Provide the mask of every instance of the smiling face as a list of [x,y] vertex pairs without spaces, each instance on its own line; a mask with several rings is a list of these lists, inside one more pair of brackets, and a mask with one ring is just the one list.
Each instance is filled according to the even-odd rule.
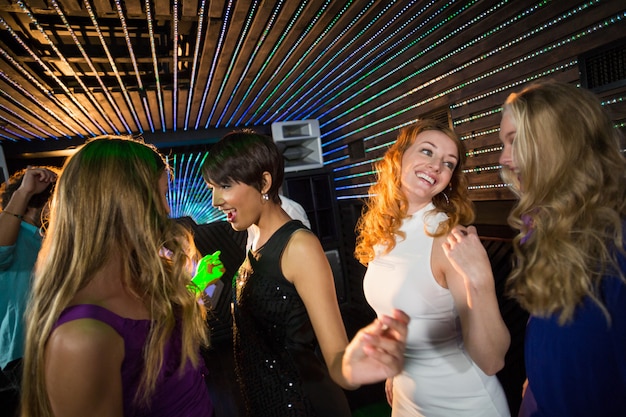
[[255,187],[239,182],[234,182],[222,184],[215,184],[209,181],[208,185],[212,192],[212,205],[226,214],[228,223],[229,222],[235,231],[243,231],[252,225],[257,223],[260,217],[262,206],[262,194]]
[[402,157],[401,180],[401,188],[407,198],[409,206],[407,214],[412,214],[430,203],[434,196],[445,190],[451,179],[459,160],[457,144],[452,139],[442,132],[434,130],[428,130],[420,133],[411,146],[407,148]]

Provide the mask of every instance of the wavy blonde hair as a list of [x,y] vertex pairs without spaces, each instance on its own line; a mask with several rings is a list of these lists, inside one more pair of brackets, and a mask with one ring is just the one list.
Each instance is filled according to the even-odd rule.
[[424,119],[401,129],[394,144],[389,148],[382,159],[375,163],[376,181],[370,188],[363,212],[356,225],[357,238],[355,252],[355,258],[365,266],[374,258],[374,246],[380,244],[385,246],[385,254],[395,247],[397,237],[404,239],[406,234],[399,230],[403,220],[407,218],[408,202],[401,188],[401,180],[402,158],[406,150],[413,144],[420,133],[433,130],[442,132],[456,143],[459,161],[453,172],[449,186],[433,198],[434,211],[446,213],[448,218],[439,228],[433,236],[441,236],[447,234],[455,225],[472,223],[474,216],[473,205],[468,196],[466,177],[462,170],[465,159],[465,151],[462,143],[450,128],[434,120]]
[[589,296],[606,312],[599,295],[598,288],[605,274],[619,271],[616,256],[619,250],[624,254],[623,223],[626,216],[626,166],[624,156],[620,151],[621,135],[595,96],[588,91],[565,83],[549,82],[530,85],[519,93],[510,95],[503,106],[503,112],[510,114],[517,128],[512,148],[518,174],[503,169],[503,175],[520,199],[509,215],[509,225],[522,231],[514,240],[517,261],[508,281],[510,291],[525,309],[538,316],[559,315],[559,322],[564,323],[572,319],[575,310],[584,297]]
[[151,318],[151,326],[144,350],[144,373],[135,402],[149,404],[163,360],[164,347],[178,322],[182,333],[181,372],[188,358],[194,365],[198,365],[200,344],[209,343],[203,309],[186,287],[190,279],[190,262],[197,257],[191,234],[169,217],[159,192],[158,182],[167,165],[153,147],[127,137],[100,137],[87,142],[66,162],[52,198],[50,222],[37,262],[33,287],[26,320],[27,328],[22,399],[22,416],[52,416],[45,383],[45,345],[55,323],[77,292],[87,284],[113,253],[120,257],[124,272],[122,277],[124,286],[145,303]]

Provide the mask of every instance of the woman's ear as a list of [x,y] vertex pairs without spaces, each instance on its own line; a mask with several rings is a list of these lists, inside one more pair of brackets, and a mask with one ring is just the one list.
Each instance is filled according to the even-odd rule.
[[261,194],[267,194],[270,189],[272,185],[272,181],[273,179],[271,175],[268,171],[264,171],[262,175],[262,185]]

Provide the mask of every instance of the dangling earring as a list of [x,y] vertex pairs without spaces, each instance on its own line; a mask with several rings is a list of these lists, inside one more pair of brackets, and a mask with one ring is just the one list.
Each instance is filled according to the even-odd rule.
[[266,193],[265,192],[262,196],[263,200],[268,201],[269,201],[269,195]]
[[443,195],[446,201],[446,205],[447,203],[449,206],[450,202],[449,199],[446,193],[444,192],[442,192]]

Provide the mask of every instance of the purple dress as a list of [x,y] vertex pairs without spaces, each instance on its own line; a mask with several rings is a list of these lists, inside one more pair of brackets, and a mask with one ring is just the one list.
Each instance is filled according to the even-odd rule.
[[178,373],[181,348],[180,329],[176,328],[173,336],[166,345],[164,351],[164,363],[158,378],[156,388],[150,408],[140,407],[133,403],[134,396],[138,388],[143,368],[143,348],[149,332],[150,321],[124,318],[100,306],[88,304],[82,304],[66,308],[61,314],[54,328],[70,321],[87,318],[98,320],[110,326],[124,339],[125,355],[121,368],[122,376],[124,417],[213,417],[213,406],[204,379],[206,368],[202,359],[196,369],[189,361],[183,374]]

